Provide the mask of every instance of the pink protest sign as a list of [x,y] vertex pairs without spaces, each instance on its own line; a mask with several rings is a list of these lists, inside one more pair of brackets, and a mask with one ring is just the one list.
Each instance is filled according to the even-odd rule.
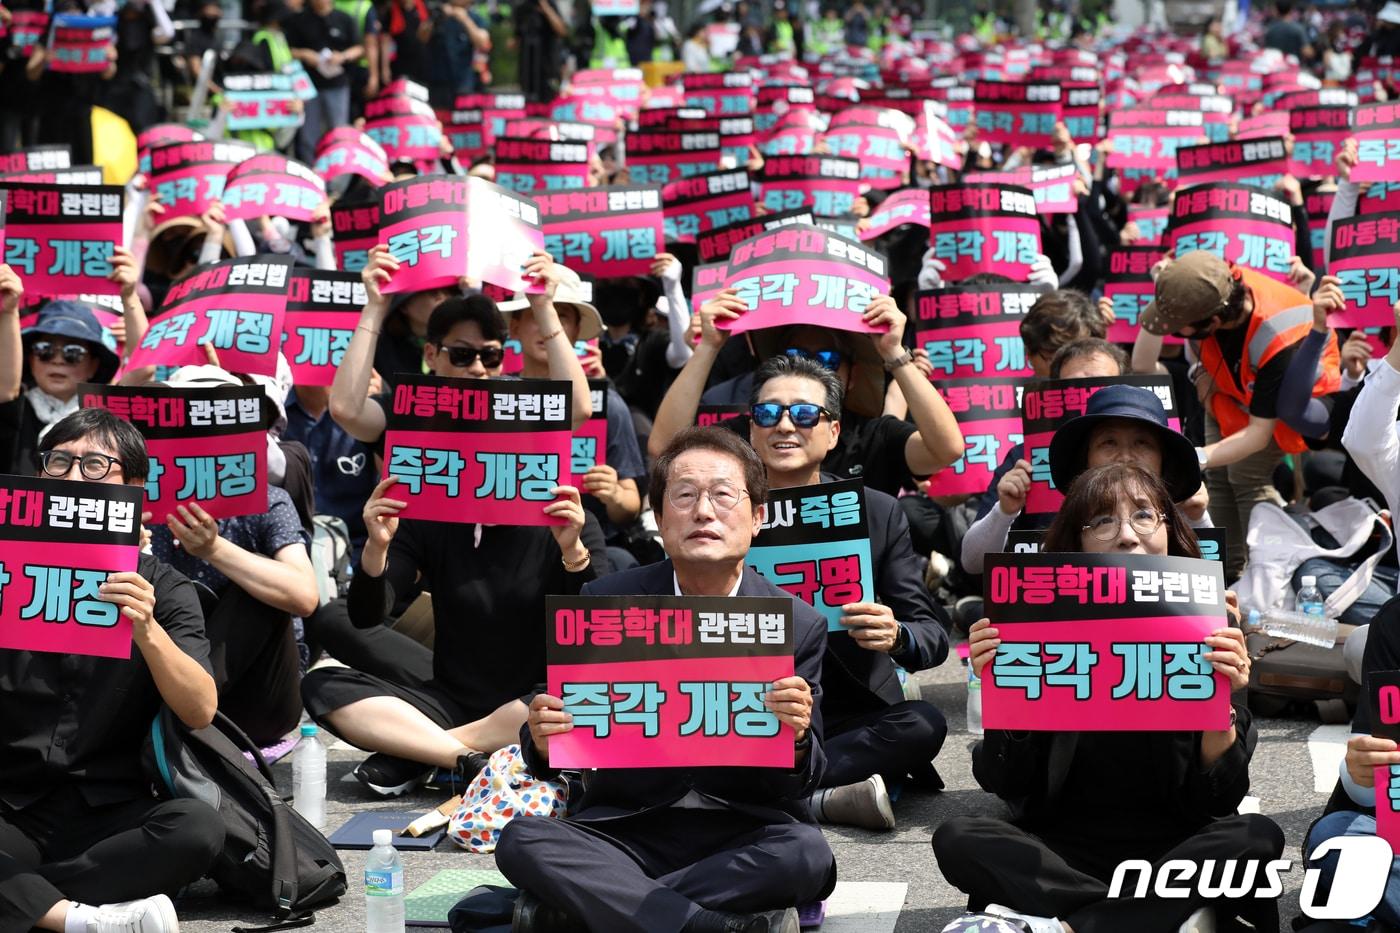
[[1220,182],[1194,186],[1178,193],[1172,205],[1167,236],[1177,258],[1198,250],[1206,250],[1226,260],[1255,270],[1282,282],[1288,281],[1291,257],[1296,253],[1291,208],[1288,203],[1257,187]]
[[1098,81],[1088,83],[1073,82],[1063,85],[1063,98],[1061,104],[1061,121],[1065,124],[1071,138],[1078,142],[1096,143],[1103,138],[1101,115],[1101,91]]
[[993,81],[977,81],[974,87],[975,117],[980,139],[989,143],[1049,149],[1052,145],[1055,125],[1060,119],[1062,87],[1057,83],[1028,83]]
[[701,306],[720,291],[724,289],[728,273],[728,262],[718,262],[693,266],[691,295],[692,313],[697,315]]
[[723,73],[687,74],[683,76],[684,106],[699,108],[714,116],[745,116],[751,114],[754,108],[753,78],[748,72],[732,71]]
[[938,101],[924,101],[919,111],[917,125],[910,139],[917,158],[958,171],[962,169],[963,160],[957,149],[958,135],[943,117],[947,109]]
[[998,377],[1027,377],[1033,374],[1020,333],[1020,324],[1027,312],[1046,290],[1035,286],[1017,284],[988,283],[972,285],[954,285],[940,289],[917,292],[911,321],[916,332],[916,346],[925,350],[932,368],[931,378],[935,380]]
[[664,250],[663,217],[660,189],[655,186],[620,185],[569,192],[541,193],[536,198],[541,218],[544,247],[556,261],[578,272],[601,278],[649,274],[657,255]]
[[366,180],[374,187],[379,187],[392,180],[387,155],[381,147],[366,135],[357,133],[354,137],[337,140],[326,146],[318,146],[315,171],[326,183],[344,175],[356,175]]
[[299,97],[294,89],[292,74],[275,73],[229,74],[223,77],[223,107],[226,113],[225,128],[232,130],[255,129],[270,129],[300,126],[303,121],[302,107],[297,103]]
[[0,610],[0,649],[127,659],[131,653],[132,624],[116,604],[99,600],[99,589],[110,573],[135,571],[138,566],[143,496],[138,487],[11,475],[0,480],[0,563],[6,570],[0,577],[4,598]]
[[1176,153],[1180,147],[1197,145],[1208,141],[1203,114],[1197,111],[1179,110],[1134,110],[1112,112],[1109,117],[1109,139],[1113,146],[1107,157],[1107,167],[1117,169],[1126,189],[1135,189],[1142,181],[1157,177],[1174,177],[1176,170]]
[[257,150],[250,144],[231,141],[201,141],[158,144],[151,149],[148,186],[165,210],[160,216],[162,221],[189,216],[199,217],[222,196],[226,178],[233,166],[255,155]]
[[[1111,342],[1129,344],[1134,342],[1138,333],[1140,316],[1156,294],[1151,269],[1165,256],[1161,247],[1147,246],[1125,246],[1110,249],[1109,266],[1105,274],[1104,295],[1111,300],[1115,319],[1109,326],[1106,337]],[[1181,338],[1167,336],[1164,343],[1179,344],[1183,342]]]
[[453,148],[455,156],[465,165],[490,151],[494,142],[494,136],[486,119],[485,111],[480,108],[436,110],[439,121],[443,124],[443,130]]
[[749,310],[736,320],[717,322],[720,327],[734,333],[799,323],[861,333],[875,332],[861,317],[873,299],[889,292],[887,261],[884,255],[851,240],[808,225],[792,225],[759,234],[735,246],[728,260],[728,287],[734,288]]
[[934,385],[957,418],[965,443],[964,455],[959,460],[932,476],[927,491],[930,496],[959,495],[980,495],[988,489],[996,470],[1011,448],[1022,441],[1021,398],[1027,379],[1023,377],[995,377],[993,378],[937,381]]
[[196,502],[216,519],[267,512],[267,438],[263,389],[258,385],[187,388],[170,388],[156,384],[134,387],[83,384],[78,392],[83,408],[104,408],[135,425],[144,435],[150,460],[145,509],[153,513],[153,523],[161,523],[180,506]]
[[1400,765],[1374,767],[1376,834],[1390,844],[1393,851],[1400,851]]
[[1385,327],[1394,324],[1393,306],[1400,298],[1400,212],[1392,211],[1379,214],[1369,214],[1338,220],[1334,223],[1328,273],[1341,279],[1340,286],[1346,302],[1344,307],[1329,317],[1329,325],[1336,327]]
[[683,132],[663,128],[642,130],[627,135],[626,160],[632,182],[665,185],[680,179],[721,170],[722,138],[718,130]]
[[273,154],[260,154],[234,167],[227,176],[221,200],[228,220],[250,220],[266,216],[278,216],[297,221],[310,222],[326,202],[325,183],[312,169],[298,162]]
[[526,525],[563,524],[542,511],[557,499],[550,490],[569,481],[572,443],[569,383],[537,380],[474,380],[399,374],[385,437],[385,475],[398,477],[394,496],[409,502],[401,517],[445,522]]
[[1350,107],[1318,107],[1297,108],[1289,113],[1289,132],[1294,138],[1288,161],[1288,172],[1299,178],[1322,178],[1334,174],[1336,157],[1349,134]]
[[750,220],[756,212],[747,169],[739,169],[709,173],[678,180],[666,185],[662,192],[663,219],[666,242],[695,242],[699,233]]
[[379,242],[378,235],[380,212],[379,202],[361,202],[357,203],[337,203],[331,208],[330,213],[334,231],[334,245],[338,267],[344,271],[358,273],[367,265],[369,250]]
[[0,183],[0,195],[4,200],[4,225],[0,237],[5,261],[20,275],[27,293],[47,297],[82,293],[119,294],[120,286],[107,278],[112,271],[111,260],[116,246],[122,241],[123,189],[119,186],[72,186],[8,182]]
[[205,344],[216,349],[221,366],[231,372],[275,376],[293,259],[263,255],[229,260],[199,267],[172,284],[159,311],[151,319],[149,328],[132,354],[128,367],[200,365],[208,362]]
[[1358,183],[1369,182],[1400,182],[1400,102],[1361,104],[1352,111],[1352,135],[1357,139],[1357,160],[1351,171],[1350,181]]
[[1206,660],[1205,636],[1227,625],[1222,564],[1209,560],[1129,554],[1050,553],[1030,554],[991,553],[986,556],[986,611],[1002,642],[982,675],[983,724],[987,729],[1046,731],[1215,731],[1230,728],[1229,680]]
[[293,270],[289,286],[283,334],[282,351],[290,366],[295,384],[330,386],[368,298],[359,273],[316,270],[298,267]]
[[1058,166],[1018,168],[1004,171],[967,173],[961,179],[964,183],[973,184],[987,183],[1016,185],[1030,190],[1034,196],[1037,212],[1042,214],[1075,213],[1078,209],[1078,199],[1073,185],[1078,169],[1074,164]]
[[[555,141],[547,138],[537,139],[504,136],[495,139],[496,183],[507,189],[526,194],[541,190],[576,190],[588,187],[591,146],[585,142]],[[634,172],[633,181],[638,180]]]
[[764,166],[761,184],[762,204],[771,211],[783,211],[808,207],[819,216],[837,216],[850,213],[861,188],[861,164],[859,160],[837,156],[779,156],[768,159]]
[[727,259],[734,246],[764,231],[795,224],[813,225],[815,221],[812,212],[806,209],[766,214],[701,233],[697,239],[698,252],[701,263],[711,263]]
[[1235,140],[1251,140],[1286,136],[1289,131],[1289,113],[1282,111],[1270,111],[1240,120],[1234,136]]
[[695,426],[702,427],[709,427],[724,424],[740,417],[748,415],[749,411],[746,406],[738,405],[701,404],[696,407]]
[[115,18],[111,17],[58,14],[54,18],[50,35],[48,54],[45,64],[48,70],[57,73],[94,74],[103,72],[112,64],[108,47],[114,43]]
[[1028,189],[1000,184],[934,186],[930,191],[930,245],[933,255],[947,265],[942,275],[946,281],[957,281],[979,272],[1002,274],[1020,283],[1026,280],[1032,263],[1040,252],[1040,222],[1033,194]]
[[47,170],[16,172],[0,172],[0,182],[25,182],[43,184],[53,184],[68,187],[101,185],[103,181],[103,173],[100,167],[93,165],[84,165],[58,170]]
[[401,266],[383,290],[387,293],[409,292],[454,285],[464,276],[515,291],[538,292],[539,286],[522,278],[521,269],[535,250],[543,247],[538,207],[532,199],[520,196],[479,178],[424,176],[397,181],[381,190],[379,242],[386,244]]
[[860,234],[860,239],[866,241],[875,239],[905,224],[914,224],[928,228],[931,222],[929,197],[925,191],[915,188],[897,192],[887,197],[870,216],[866,227]]
[[43,41],[48,31],[49,21],[49,13],[41,10],[17,10],[12,13],[10,25],[10,46],[16,59],[27,59],[37,44]]
[[766,708],[763,697],[772,681],[793,675],[793,601],[787,598],[719,597],[548,597],[546,601],[548,689],[573,717],[573,730],[550,738],[550,766],[570,768],[709,767],[766,767],[792,769],[794,759],[794,733]]
[[913,122],[906,115],[894,110],[870,107],[852,107],[834,116],[830,128],[821,136],[830,154],[857,159],[861,167],[860,178],[875,188],[899,188],[908,181],[911,157],[905,147],[913,129]]
[[1183,147],[1177,149],[1177,173],[1180,185],[1186,186],[1212,182],[1231,182],[1271,187],[1287,170],[1287,154],[1284,138],[1278,137],[1248,139]]
[[592,407],[590,418],[579,428],[574,431],[571,442],[570,472],[572,476],[571,484],[582,490],[583,476],[594,466],[607,464],[607,445],[608,441],[607,422],[608,382],[604,380],[589,380]]
[[1146,205],[1129,205],[1129,221],[1137,225],[1139,237],[1134,245],[1155,246],[1161,245],[1169,219],[1170,209],[1166,207],[1154,207]]
[[1180,413],[1175,401],[1170,376],[1138,376],[1129,376],[1074,379],[1042,380],[1026,388],[1023,397],[1023,414],[1025,457],[1031,464],[1031,481],[1025,507],[1026,514],[1046,514],[1056,512],[1063,501],[1063,491],[1056,489],[1052,478],[1049,452],[1053,435],[1062,425],[1085,412],[1088,400],[1100,389],[1113,385],[1129,385],[1149,389],[1161,400],[1171,428],[1180,431]]

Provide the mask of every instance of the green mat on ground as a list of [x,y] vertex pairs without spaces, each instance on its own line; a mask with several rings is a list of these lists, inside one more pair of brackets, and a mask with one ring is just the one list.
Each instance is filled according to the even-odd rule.
[[488,870],[450,869],[440,871],[431,878],[408,893],[405,899],[405,916],[407,925],[424,926],[446,926],[449,912],[469,891],[479,885],[511,886],[499,871]]

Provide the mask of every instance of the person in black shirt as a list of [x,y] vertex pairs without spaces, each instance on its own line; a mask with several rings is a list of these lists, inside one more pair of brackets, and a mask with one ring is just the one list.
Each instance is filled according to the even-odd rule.
[[[163,702],[192,730],[211,724],[217,704],[199,601],[189,580],[149,555],[141,555],[136,572],[109,574],[99,599],[116,604],[133,625],[133,649],[129,660],[0,649],[0,747],[5,765],[0,775],[0,929],[116,931],[138,930],[149,933],[177,930],[177,921],[168,894],[201,877],[223,845],[224,827],[218,813],[200,800],[152,800],[140,761],[143,738]],[[102,409],[83,409],[57,423],[40,444],[45,475],[116,484],[143,486],[149,470],[145,444],[137,428]]]
[[327,131],[350,123],[350,87],[345,68],[365,55],[356,23],[347,14],[335,9],[331,0],[311,0],[306,8],[287,19],[284,29],[293,57],[304,65],[317,91],[317,98],[305,101],[304,122],[297,136],[296,149],[298,159],[309,165],[314,162],[316,144]]

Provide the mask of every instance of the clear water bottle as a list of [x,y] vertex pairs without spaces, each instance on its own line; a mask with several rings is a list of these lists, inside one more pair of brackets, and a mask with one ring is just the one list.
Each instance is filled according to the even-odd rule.
[[324,831],[326,823],[325,806],[327,784],[326,771],[326,751],[319,739],[317,725],[307,723],[301,726],[301,739],[296,749],[293,764],[294,809],[316,828]]
[[982,699],[980,679],[976,675],[969,661],[968,667],[967,698],[967,729],[970,734],[980,735],[984,732],[982,721]]
[[1282,609],[1271,609],[1261,614],[1257,609],[1249,612],[1249,624],[1252,629],[1261,629],[1272,637],[1283,638],[1323,648],[1331,648],[1335,645],[1338,629],[1336,620]]
[[399,854],[392,844],[392,832],[387,829],[380,829],[373,832],[373,847],[368,854],[365,869],[366,933],[405,933],[405,893],[402,864]]
[[1326,615],[1324,599],[1316,584],[1316,576],[1306,575],[1301,578],[1301,586],[1296,595],[1296,605],[1298,610],[1304,614],[1321,618]]

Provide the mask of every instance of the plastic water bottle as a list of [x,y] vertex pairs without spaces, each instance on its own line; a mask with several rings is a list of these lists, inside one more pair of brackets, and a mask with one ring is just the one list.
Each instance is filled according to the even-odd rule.
[[1326,616],[1324,599],[1316,584],[1316,577],[1311,575],[1301,577],[1301,587],[1296,595],[1296,601],[1297,609],[1304,614],[1321,618]]
[[385,828],[373,832],[373,847],[367,857],[365,871],[366,933],[405,933],[405,894],[402,864],[399,854],[392,844],[392,832]]
[[982,715],[982,699],[980,679],[976,675],[969,661],[968,667],[967,698],[967,729],[969,733],[978,735],[983,734]]
[[1271,609],[1262,614],[1257,609],[1249,612],[1249,625],[1254,629],[1261,629],[1272,637],[1283,638],[1323,648],[1331,648],[1335,645],[1338,629],[1336,620],[1304,613],[1278,609]]
[[293,762],[294,809],[316,828],[324,831],[326,822],[325,805],[327,783],[326,772],[326,750],[319,740],[317,725],[308,723],[301,726],[300,732],[302,737],[298,744]]

